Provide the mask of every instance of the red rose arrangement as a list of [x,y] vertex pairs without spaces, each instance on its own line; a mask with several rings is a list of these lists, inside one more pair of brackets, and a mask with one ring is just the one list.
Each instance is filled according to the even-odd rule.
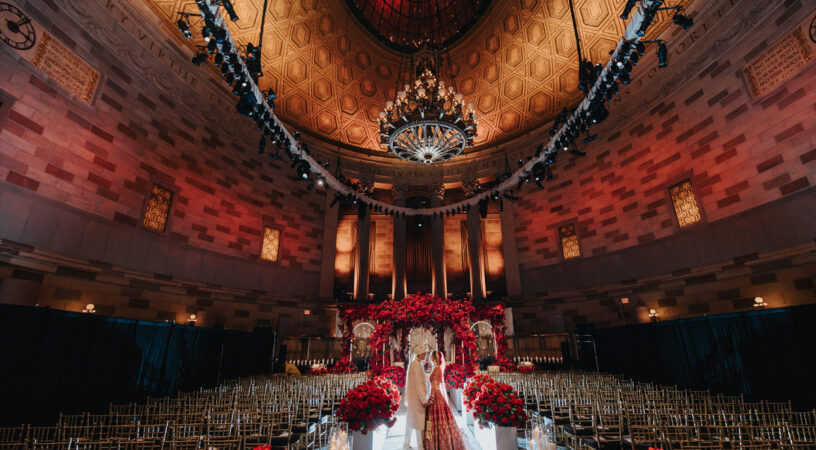
[[306,373],[309,375],[325,375],[329,373],[328,369],[324,367],[320,367],[318,368],[310,368],[308,372]]
[[449,389],[463,389],[466,379],[466,372],[464,366],[460,364],[451,364],[446,366],[444,374],[446,385]]
[[354,372],[354,367],[348,357],[343,357],[336,362],[334,366],[328,371],[333,374],[348,374]]
[[398,387],[405,387],[406,379],[406,372],[405,368],[397,366],[387,366],[380,370],[380,375],[386,378]]
[[464,387],[463,394],[464,402],[468,410],[472,409],[474,402],[480,393],[483,385],[495,381],[488,375],[475,375],[471,380],[466,383]]
[[489,382],[482,385],[480,392],[472,403],[475,417],[479,423],[479,427],[486,427],[490,422],[498,426],[511,427],[519,427],[524,425],[527,419],[527,415],[524,409],[524,404],[523,399],[519,398],[513,387],[505,383]]
[[396,386],[389,380],[383,377],[376,377],[348,391],[346,395],[341,401],[337,413],[340,420],[348,423],[349,428],[353,431],[360,431],[364,434],[382,424],[390,427],[396,422],[396,413],[399,407],[400,395]]

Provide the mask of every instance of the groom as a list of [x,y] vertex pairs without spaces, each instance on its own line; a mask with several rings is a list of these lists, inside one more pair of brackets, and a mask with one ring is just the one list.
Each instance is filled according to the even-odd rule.
[[423,367],[429,346],[423,343],[412,346],[411,353],[415,354],[415,357],[408,366],[405,393],[405,401],[407,409],[404,449],[410,448],[411,435],[415,433],[417,440],[417,446],[419,450],[423,450],[422,438],[425,425],[425,408],[429,398],[429,389],[428,380]]

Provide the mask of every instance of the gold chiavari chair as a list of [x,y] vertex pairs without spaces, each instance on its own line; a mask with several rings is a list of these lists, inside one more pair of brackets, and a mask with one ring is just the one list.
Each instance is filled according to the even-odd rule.
[[11,427],[0,427],[0,449],[15,449],[24,448],[26,444],[28,433],[28,425],[21,425],[23,426]]

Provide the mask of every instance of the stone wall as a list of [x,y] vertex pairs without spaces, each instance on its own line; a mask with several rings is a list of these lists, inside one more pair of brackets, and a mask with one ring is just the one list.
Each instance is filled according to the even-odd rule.
[[[587,157],[562,157],[543,191],[528,187],[516,209],[517,241],[526,301],[573,317],[567,322],[615,322],[614,305],[593,301],[562,308],[558,299],[570,292],[585,290],[592,295],[612,297],[652,277],[683,277],[716,263],[725,268],[745,258],[812,243],[816,235],[816,199],[816,133],[816,77],[806,69],[762,98],[750,95],[741,70],[788,31],[813,14],[813,8],[797,2],[750,2],[734,0],[711,3],[698,12],[693,29],[668,33],[669,68],[657,70],[652,46],[635,70],[632,83],[624,89],[620,103],[610,105],[609,120],[593,130],[600,138],[582,148]],[[704,223],[687,230],[676,227],[668,186],[687,178],[691,179],[703,211]],[[708,305],[725,286],[713,281],[695,286],[708,292],[691,300],[657,290],[665,303],[676,298],[678,303],[666,316],[677,317],[739,309],[738,304]],[[583,256],[577,260],[561,261],[558,226],[575,222]],[[753,281],[723,272],[716,276],[730,279],[727,289],[746,288],[739,298],[751,296]],[[777,306],[815,301],[811,288],[805,288]],[[791,277],[811,278],[814,267],[804,263]],[[540,317],[540,309],[527,311],[530,326]],[[792,285],[778,291],[785,298]]]
[[[24,8],[41,26],[102,75],[90,105],[78,100],[6,45],[0,51],[4,119],[0,124],[0,238],[41,249],[146,273],[246,290],[262,290],[295,300],[317,298],[326,193],[308,188],[288,165],[257,154],[259,132],[233,109],[235,100],[210,67],[196,67],[170,41],[178,37],[165,35],[166,27],[147,28],[151,19],[128,2],[56,2],[37,0],[26,3]],[[142,228],[141,221],[145,199],[155,181],[175,192],[166,232],[158,233]],[[279,260],[273,263],[258,259],[264,226],[281,230]],[[234,310],[255,310],[252,299]]]

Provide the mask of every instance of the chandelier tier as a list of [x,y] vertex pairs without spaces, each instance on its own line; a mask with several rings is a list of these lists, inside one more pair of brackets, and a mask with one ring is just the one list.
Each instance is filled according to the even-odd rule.
[[418,77],[411,83],[405,85],[403,90],[398,91],[394,100],[386,102],[385,109],[379,113],[379,127],[381,138],[381,144],[385,146],[398,157],[411,162],[429,164],[446,161],[462,153],[466,147],[472,146],[478,127],[476,115],[472,104],[465,104],[463,95],[437,78],[430,58],[423,58],[418,66]]

